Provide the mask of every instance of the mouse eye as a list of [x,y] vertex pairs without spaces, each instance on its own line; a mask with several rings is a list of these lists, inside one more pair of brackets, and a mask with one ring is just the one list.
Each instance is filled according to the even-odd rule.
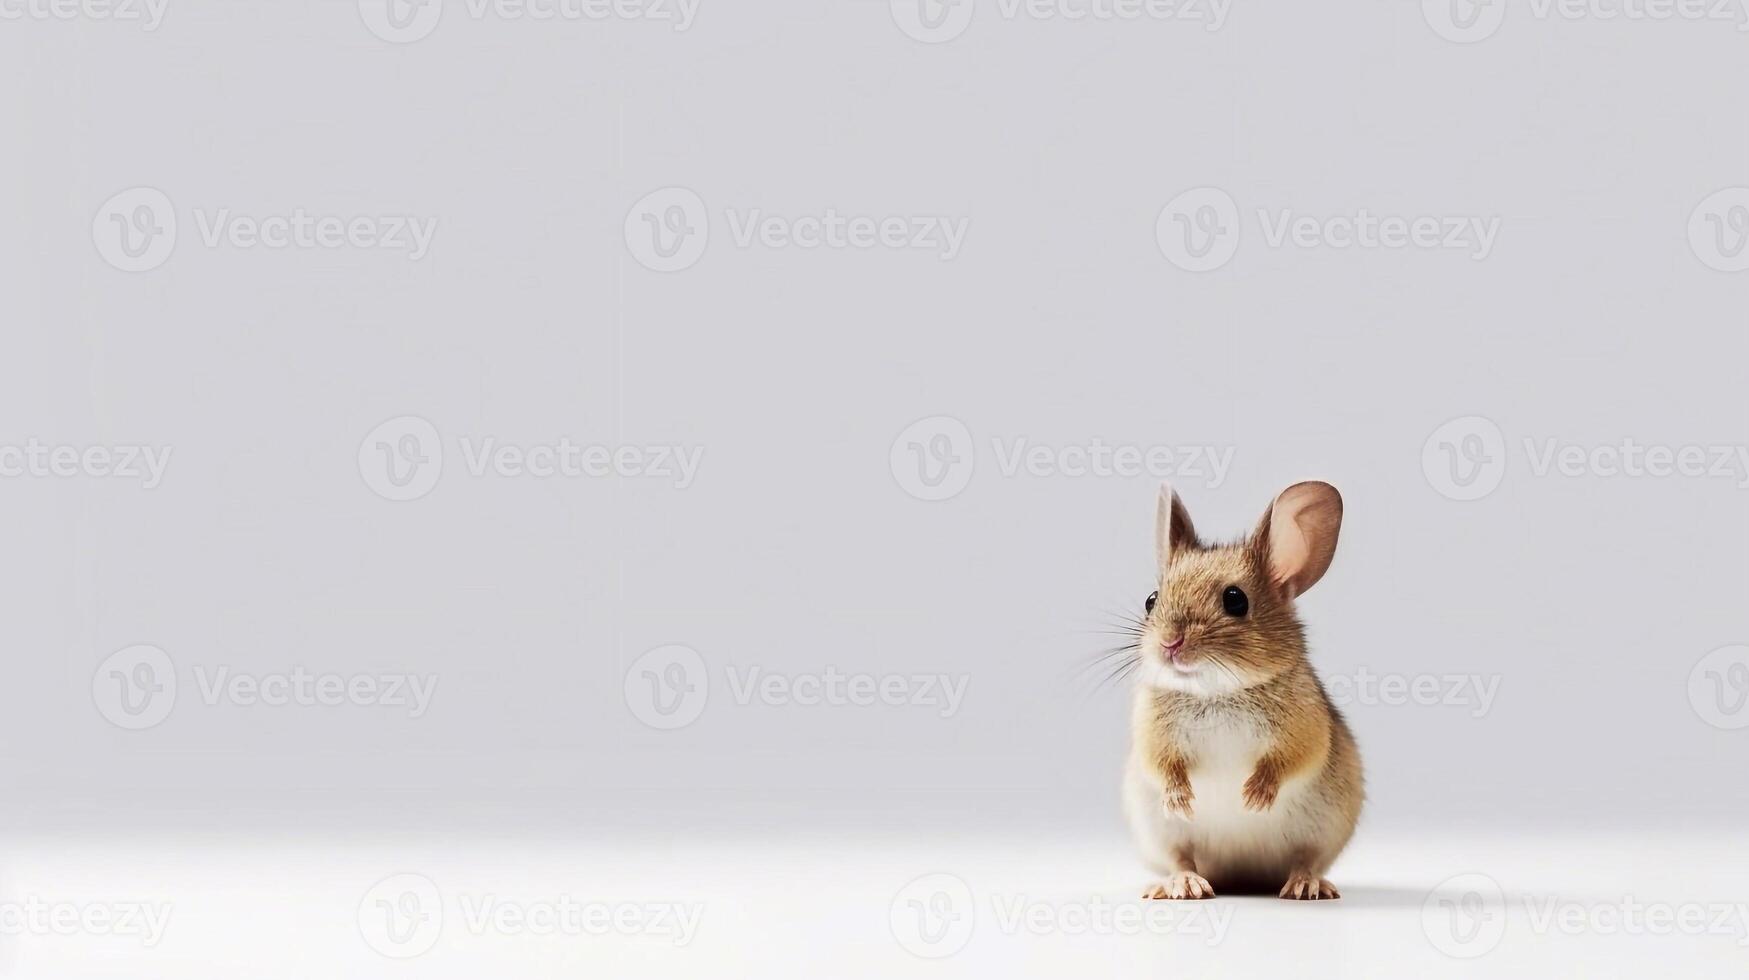
[[1145,613],[1151,613],[1157,602],[1159,592],[1155,591],[1148,596],[1145,601]]
[[1236,586],[1228,586],[1222,594],[1222,603],[1224,611],[1229,615],[1235,617],[1242,617],[1247,614],[1249,607],[1248,597],[1245,592]]

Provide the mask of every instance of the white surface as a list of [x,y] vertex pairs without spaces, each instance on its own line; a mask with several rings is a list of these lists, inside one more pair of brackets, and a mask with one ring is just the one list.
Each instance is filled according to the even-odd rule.
[[[6,975],[23,977],[368,977],[911,976],[1471,976],[1742,976],[1749,965],[1749,849],[1741,838],[1541,837],[1422,841],[1377,839],[1364,833],[1332,875],[1345,897],[1325,904],[1228,897],[1200,903],[1143,903],[1137,898],[1148,876],[1117,841],[1011,840],[961,844],[869,838],[851,844],[797,841],[486,841],[455,838],[333,843],[143,841],[133,847],[48,840],[14,848],[4,858],[4,898],[81,903],[82,908],[140,900],[170,904],[169,923],[153,948],[132,936],[20,935],[10,905],[3,948]],[[654,935],[536,934],[471,926],[469,916],[487,900],[523,907],[568,896],[580,904],[604,901],[642,910],[670,902],[699,912],[696,934],[685,945]],[[375,885],[398,872],[425,875],[442,895],[441,925],[429,950],[405,960],[373,950],[359,924],[381,924]],[[909,901],[956,879],[970,892],[972,909],[937,946],[919,945]],[[1158,930],[1121,933],[1007,925],[1003,917],[1019,903],[1039,922],[1072,923],[1079,913],[1128,907],[1170,918]],[[1459,942],[1437,888],[1460,873],[1501,891],[1481,898],[1473,942]],[[1682,916],[1696,917],[1698,932],[1682,933]]]

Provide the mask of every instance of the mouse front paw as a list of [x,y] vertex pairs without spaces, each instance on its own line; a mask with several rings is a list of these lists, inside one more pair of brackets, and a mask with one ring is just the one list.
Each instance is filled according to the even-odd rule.
[[1260,769],[1245,781],[1243,788],[1244,803],[1247,809],[1255,811],[1267,811],[1275,804],[1280,787],[1280,783],[1271,770]]
[[1193,818],[1193,805],[1194,795],[1187,789],[1169,789],[1164,793],[1163,804],[1163,809],[1167,817],[1188,820]]

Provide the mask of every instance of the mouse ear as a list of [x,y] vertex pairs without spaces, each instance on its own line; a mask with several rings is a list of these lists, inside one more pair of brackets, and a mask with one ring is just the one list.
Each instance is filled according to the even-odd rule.
[[1274,581],[1288,592],[1290,598],[1304,594],[1325,574],[1333,559],[1343,514],[1343,500],[1335,488],[1323,482],[1304,482],[1289,488],[1280,494],[1262,519],[1252,542],[1264,559]]
[[1159,490],[1156,519],[1156,550],[1159,566],[1163,571],[1173,555],[1180,550],[1201,547],[1187,510],[1169,483],[1163,483]]

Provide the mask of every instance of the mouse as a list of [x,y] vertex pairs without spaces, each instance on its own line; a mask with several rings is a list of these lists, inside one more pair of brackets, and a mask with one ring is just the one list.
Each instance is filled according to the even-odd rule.
[[1355,738],[1311,666],[1296,601],[1321,579],[1333,561],[1343,517],[1343,498],[1332,485],[1316,481],[1294,484],[1274,498],[1249,536],[1226,544],[1201,539],[1182,500],[1169,484],[1159,489],[1154,526],[1158,577],[1139,624],[1129,752],[1122,786],[1126,817],[1141,854],[1162,879],[1142,893],[1146,899],[1205,900],[1220,893],[1277,895],[1289,900],[1331,900],[1341,896],[1326,875],[1354,833],[1365,800],[1362,764]]

